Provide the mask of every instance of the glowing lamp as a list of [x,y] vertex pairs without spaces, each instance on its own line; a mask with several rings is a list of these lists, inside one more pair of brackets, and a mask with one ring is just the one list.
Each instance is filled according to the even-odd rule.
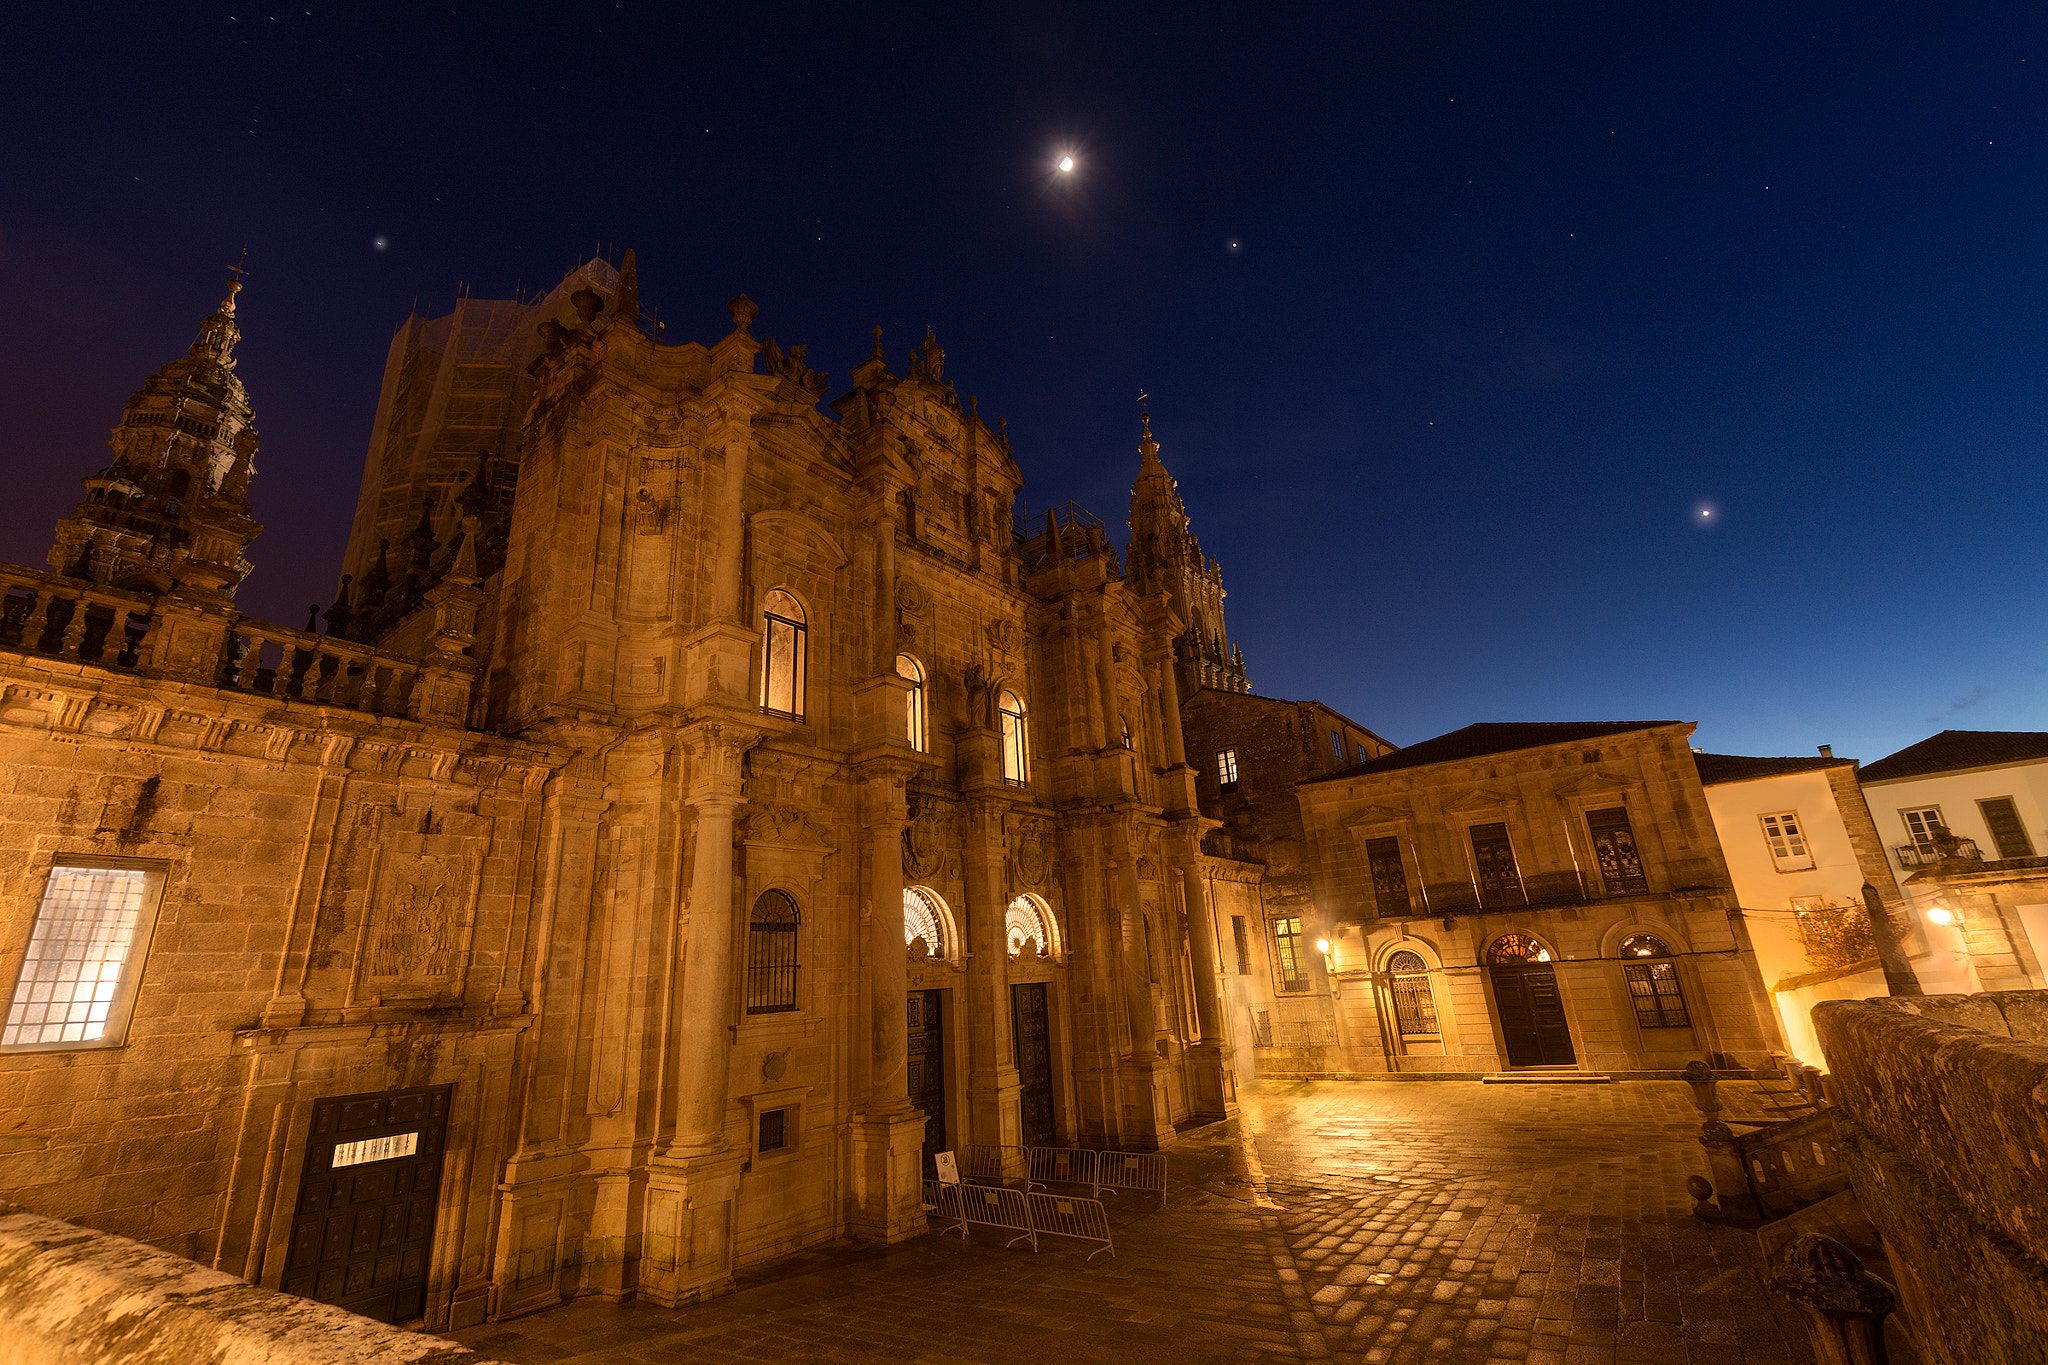
[[1936,925],[1947,926],[1952,925],[1955,921],[1955,916],[1953,911],[1946,907],[1937,903],[1929,908],[1926,912],[1927,918]]
[[1320,938],[1315,941],[1315,947],[1319,952],[1327,954],[1331,948],[1330,940],[1326,938]]

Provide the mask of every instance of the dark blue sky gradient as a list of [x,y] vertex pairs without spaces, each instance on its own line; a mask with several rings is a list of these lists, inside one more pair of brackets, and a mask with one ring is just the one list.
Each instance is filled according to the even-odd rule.
[[940,6],[476,8],[231,4],[15,17],[0,111],[0,369],[10,396],[0,455],[16,476],[0,517],[0,557],[38,565],[129,392],[188,343],[245,244],[242,365],[264,437],[246,611],[293,625],[331,597],[390,334],[410,309],[546,286],[601,245],[638,248],[644,291],[678,340],[722,335],[725,299],[744,289],[763,309],[757,325],[842,379],[880,322],[895,361],[933,325],[962,391],[1009,420],[1032,509],[1073,497],[1121,528],[1142,388],[1206,549],[1225,564],[1231,623],[1259,692],[1319,698],[1404,745],[1476,720],[1687,718],[1709,750],[1879,757],[1940,728],[2048,729],[2042,538],[2048,21],[2039,5],[1658,6],[1165,7],[1104,18],[1084,6],[1012,5],[957,19]]

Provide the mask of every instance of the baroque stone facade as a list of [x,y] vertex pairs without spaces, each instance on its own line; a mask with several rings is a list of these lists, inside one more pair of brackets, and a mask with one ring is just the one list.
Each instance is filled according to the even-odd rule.
[[[1073,509],[1017,523],[1021,469],[928,335],[897,372],[876,345],[835,399],[799,348],[757,338],[744,296],[718,340],[668,345],[640,305],[632,254],[616,274],[594,261],[537,304],[465,304],[463,318],[408,322],[389,362],[344,581],[319,634],[246,618],[231,597],[248,568],[251,405],[232,375],[233,301],[211,319],[189,366],[140,394],[115,440],[117,460],[59,532],[50,573],[8,567],[0,639],[0,980],[18,983],[0,1063],[6,1191],[35,1211],[138,1237],[259,1281],[391,1319],[460,1326],[590,1293],[677,1303],[725,1289],[736,1267],[844,1234],[887,1242],[921,1229],[919,1171],[935,1149],[1001,1142],[1160,1148],[1188,1121],[1223,1117],[1234,1097],[1204,833],[1181,731],[1178,673],[1220,612],[1220,572],[1183,582],[1158,570],[1146,500],[1134,496],[1130,574],[1100,523]],[[107,984],[98,1003],[54,944],[70,933]],[[1170,482],[1146,431],[1140,479]]]

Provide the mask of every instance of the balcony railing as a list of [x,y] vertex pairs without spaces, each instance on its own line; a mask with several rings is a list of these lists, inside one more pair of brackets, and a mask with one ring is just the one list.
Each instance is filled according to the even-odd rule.
[[1912,843],[1896,846],[1895,853],[1903,867],[1935,867],[1948,860],[1981,861],[1981,854],[1974,840],[1959,837],[1952,840],[1956,848],[1945,857],[1933,844]]

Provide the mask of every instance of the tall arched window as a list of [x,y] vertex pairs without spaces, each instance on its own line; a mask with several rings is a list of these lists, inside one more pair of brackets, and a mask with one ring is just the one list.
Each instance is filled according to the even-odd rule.
[[921,887],[905,887],[903,899],[904,931],[906,948],[922,940],[928,957],[947,959],[951,957],[951,946],[948,941],[946,915],[940,903],[934,894]]
[[806,618],[802,606],[792,594],[777,588],[766,595],[763,613],[764,655],[762,706],[766,710],[801,718],[804,713],[806,659]]
[[911,655],[897,654],[895,662],[896,673],[912,683],[906,695],[907,719],[907,734],[911,746],[919,752],[927,751],[925,686],[924,670]]
[[1028,781],[1028,740],[1023,702],[1010,689],[999,692],[998,705],[1000,720],[1004,779],[1021,786]]
[[1404,1037],[1434,1037],[1440,1033],[1426,962],[1418,953],[1404,950],[1391,954],[1387,963],[1399,1033]]
[[745,1007],[748,1015],[792,1011],[796,1009],[797,937],[800,919],[796,902],[785,892],[769,889],[756,900],[750,919],[746,962]]
[[1135,745],[1133,731],[1128,717],[1119,715],[1122,747],[1127,750],[1135,750]]
[[1670,957],[1670,949],[1663,941],[1649,934],[1638,934],[1625,939],[1620,946],[1619,954],[1624,963],[1624,973],[1640,1026],[1646,1028],[1689,1027],[1689,1018],[1673,962],[1644,960]]

